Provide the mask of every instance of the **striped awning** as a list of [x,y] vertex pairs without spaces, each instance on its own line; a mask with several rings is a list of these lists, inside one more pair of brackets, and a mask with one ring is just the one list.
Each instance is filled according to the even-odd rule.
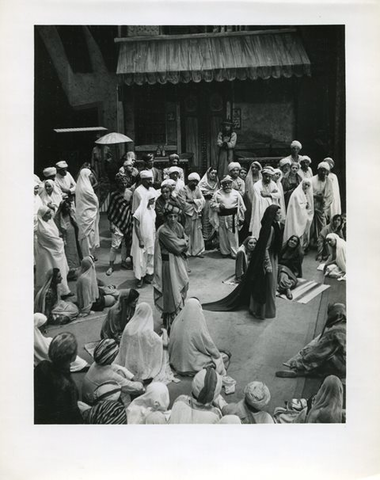
[[120,45],[117,73],[127,85],[178,83],[199,82],[203,80],[207,82],[230,80],[263,79],[311,75],[310,61],[300,38],[296,32],[288,29],[282,32],[278,30],[274,33],[265,32],[258,34],[256,32],[232,33],[228,35],[197,35],[173,38],[169,36],[154,37],[154,39],[136,38],[117,39]]

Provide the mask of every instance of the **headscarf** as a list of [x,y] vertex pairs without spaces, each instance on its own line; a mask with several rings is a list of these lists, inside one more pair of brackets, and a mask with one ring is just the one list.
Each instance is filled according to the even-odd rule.
[[241,422],[240,418],[236,415],[226,415],[222,417],[222,419],[217,423],[222,424],[241,424]]
[[47,322],[47,318],[44,314],[40,313],[35,313],[34,316],[34,366],[35,366],[42,361],[48,359],[48,353],[50,344],[52,339],[44,337],[41,332],[39,328]]
[[[43,204],[46,205],[51,202],[57,209],[62,201],[62,196],[58,187],[54,181],[52,180],[46,180],[40,185],[40,189],[39,194]],[[46,184],[50,185],[53,189],[52,193],[50,195],[46,192],[45,187]]]
[[140,173],[140,178],[143,179],[149,179],[149,178],[153,179],[153,174],[152,170],[142,170]]
[[250,406],[256,409],[256,410],[260,410],[264,408],[269,402],[271,398],[270,392],[268,388],[263,382],[253,381],[246,385],[244,389],[244,394],[245,402]]
[[188,176],[188,180],[191,181],[193,181],[194,180],[199,182],[200,181],[200,177],[198,173],[194,172],[192,173]]
[[56,168],[61,169],[68,168],[68,166],[67,162],[63,160],[64,161],[60,161],[56,163]]
[[94,351],[94,361],[99,365],[103,366],[107,365],[111,365],[115,359],[119,351],[119,347],[114,339],[102,339],[97,345]]
[[[92,231],[96,230],[95,226],[99,216],[99,204],[98,199],[91,184],[90,177],[92,173],[90,169],[85,168],[80,171],[76,188],[76,209],[77,221],[79,229],[79,240],[89,236]],[[99,242],[97,238],[95,242]]]
[[[300,238],[293,234],[287,241],[282,249],[279,260],[279,264],[284,265],[290,269],[294,273],[298,275],[296,276],[302,277],[302,264],[304,255],[303,250],[301,244]],[[294,248],[290,248],[289,241],[292,237],[297,239],[297,246]]]
[[343,397],[343,387],[341,382],[338,377],[331,375],[324,379],[324,381],[317,394],[315,395],[313,405],[307,417],[306,423],[342,423]]
[[168,388],[165,384],[158,382],[153,382],[146,388],[146,393],[133,400],[127,409],[128,424],[144,424],[147,416],[153,412],[159,411],[160,412],[166,412],[169,406],[170,400]]
[[96,275],[95,265],[91,257],[87,256],[82,259],[81,263],[81,267],[77,282],[77,299],[78,305],[80,310],[86,310],[89,308],[91,309],[92,304],[99,298],[99,290]]
[[197,371],[212,360],[220,359],[221,355],[214,343],[208,329],[201,305],[196,298],[189,298],[186,302],[184,307],[175,319],[171,328],[169,347],[170,362],[178,372],[192,372]]
[[134,289],[128,289],[126,290],[121,290],[117,303],[108,310],[107,315],[102,326],[101,332],[102,338],[112,338],[117,339],[118,336],[122,334],[127,323],[133,316],[136,308],[129,305],[139,298],[139,293]]
[[115,361],[115,363],[125,367],[139,378],[144,380],[156,377],[160,370],[162,365],[163,349],[162,339],[154,331],[154,324],[152,310],[149,304],[142,302],[137,307],[134,315],[124,330],[121,340],[119,353]]
[[217,191],[219,187],[219,180],[217,176],[215,180],[212,184],[209,178],[209,174],[212,170],[216,170],[216,168],[211,166],[206,171],[206,172],[201,179],[198,186],[203,194],[206,193],[213,193]]
[[[254,184],[262,178],[262,173],[261,175],[262,167],[259,161],[253,161],[250,165],[245,182],[245,197],[248,197],[248,201],[250,205],[252,204],[254,197],[254,189],[253,191]],[[257,166],[259,170],[258,174],[256,178],[253,178],[252,169],[251,170],[252,165],[256,165]]]
[[335,163],[331,157],[326,157],[323,161],[323,162],[327,162],[329,165],[331,170],[332,169],[333,169],[335,165]]
[[330,164],[326,161],[324,161],[319,163],[317,168],[318,170],[322,168],[326,169],[329,173],[330,171]]
[[302,145],[299,141],[295,140],[293,140],[290,145],[291,149],[293,147],[299,147],[300,151],[302,149]]
[[280,174],[279,178],[276,180],[273,179],[277,186],[277,188],[280,193],[280,198],[278,201],[278,205],[280,206],[281,210],[282,222],[285,222],[286,218],[286,209],[284,195],[283,186],[281,181],[284,175],[281,169],[280,168],[276,168],[275,170],[274,168],[274,174]]
[[236,162],[230,162],[228,165],[228,171],[230,172],[232,169],[237,168],[241,169],[241,167],[240,163]]
[[[294,190],[290,197],[288,206],[283,239],[285,243],[293,234],[298,237],[302,237],[306,231],[310,228],[314,214],[314,205],[313,188],[311,180],[308,178],[303,180]],[[305,194],[303,187],[307,182],[310,186]],[[308,208],[306,208],[308,204]]]
[[222,377],[212,367],[208,367],[205,369],[203,369],[195,375],[192,384],[192,394],[195,399],[200,403],[204,405],[210,404],[214,400],[218,397],[221,391],[222,387]]
[[341,270],[345,273],[346,273],[346,242],[340,237],[335,233],[330,233],[326,236],[326,240],[331,239],[332,239],[336,240],[336,244],[335,249],[336,255],[335,262],[340,269]]
[[98,403],[89,409],[83,412],[83,417],[86,424],[127,424],[127,415],[124,407],[122,403],[115,401],[106,400]]
[[[37,293],[35,298],[34,305],[34,311],[39,313],[46,314],[46,296],[50,288],[52,283],[56,278],[60,271],[57,267],[49,270],[46,274],[46,280],[45,282]],[[61,299],[57,288],[56,290],[57,300]]]
[[[46,206],[41,206],[37,213],[38,220],[37,229],[38,244],[47,250],[49,250],[50,256],[59,258],[64,252],[64,247],[63,240],[59,236],[59,232],[55,223],[51,218],[47,221],[43,220],[43,218],[46,213],[52,211]],[[63,276],[66,272],[61,272]]]
[[327,315],[327,319],[324,327],[321,334],[321,338],[325,330],[326,330],[339,323],[346,323],[346,306],[343,304],[339,303],[335,303],[333,304],[329,304],[328,306]]

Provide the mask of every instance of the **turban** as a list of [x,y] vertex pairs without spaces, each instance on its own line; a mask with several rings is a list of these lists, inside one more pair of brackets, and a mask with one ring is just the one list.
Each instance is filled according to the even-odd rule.
[[228,171],[230,171],[235,168],[237,168],[241,169],[241,165],[237,162],[230,162],[228,165]]
[[163,181],[161,185],[161,189],[166,186],[172,188],[174,188],[176,186],[176,182],[172,179],[167,179]]
[[45,324],[47,322],[47,318],[44,314],[40,313],[35,313],[34,316],[34,326],[38,328]]
[[269,166],[267,166],[263,168],[262,173],[263,174],[267,174],[274,175],[275,172],[274,171],[273,167]]
[[317,168],[318,170],[322,168],[326,169],[326,170],[330,171],[330,164],[328,162],[324,161],[320,163],[319,164]]
[[291,165],[292,162],[291,161],[289,158],[285,158],[281,159],[279,163],[279,167],[282,167],[286,165]]
[[306,156],[301,156],[303,157],[299,160],[302,162],[303,161],[307,163],[309,166],[312,162],[310,157],[305,155]]
[[140,173],[140,178],[143,179],[153,179],[153,172],[150,170],[142,170]]
[[194,172],[192,173],[188,176],[188,180],[191,181],[193,181],[194,180],[199,182],[200,181],[200,177],[198,173]]
[[299,141],[295,140],[294,139],[291,143],[290,147],[299,147],[299,149],[302,149],[302,145]]
[[221,180],[220,184],[221,182],[221,184],[229,182],[233,182],[233,179],[228,175],[227,175]]
[[154,160],[154,155],[152,154],[145,154],[142,156],[142,160],[145,162],[149,162]]
[[211,367],[207,367],[207,369],[203,369],[196,374],[193,380],[192,385],[192,393],[199,403],[206,404],[210,403],[220,394],[222,387],[222,377]]
[[121,393],[121,386],[117,382],[113,381],[109,381],[100,385],[100,386],[96,388],[94,392],[94,396],[95,402],[106,400],[110,400],[115,401],[119,400]]
[[109,365],[113,362],[116,357],[118,353],[119,349],[118,345],[114,339],[104,339],[99,342],[94,351],[94,359],[97,364],[102,365]]
[[261,172],[262,168],[262,165],[259,163],[261,162],[255,161],[253,163],[252,161],[251,168],[252,166],[252,165],[256,165],[257,167]]
[[56,175],[57,171],[55,167],[48,167],[43,170],[43,174],[46,178],[53,175]]
[[106,400],[99,403],[84,412],[83,416],[85,423],[90,424],[127,424],[127,415],[124,406],[119,402]]
[[123,162],[123,166],[133,166],[133,160],[131,159],[127,159]]
[[180,158],[178,154],[173,154],[169,155],[169,160],[171,160],[171,161],[176,159],[179,160],[180,160]]
[[260,410],[268,404],[271,398],[271,396],[268,387],[264,383],[255,381],[250,383],[245,387],[244,392],[245,398],[245,402],[252,407],[258,410]]
[[50,344],[48,354],[50,359],[54,364],[58,365],[62,365],[69,361],[72,361],[76,355],[78,346],[76,339],[72,333],[64,332],[56,335],[53,339]]
[[56,163],[56,167],[59,169],[68,168],[68,165],[66,161],[60,161]]
[[170,167],[168,171],[169,175],[173,173],[177,173],[180,174],[181,172],[180,168],[176,166],[171,166],[173,167]]
[[335,164],[335,163],[331,157],[328,157],[324,159],[324,163],[325,162],[329,163],[331,169],[334,168]]

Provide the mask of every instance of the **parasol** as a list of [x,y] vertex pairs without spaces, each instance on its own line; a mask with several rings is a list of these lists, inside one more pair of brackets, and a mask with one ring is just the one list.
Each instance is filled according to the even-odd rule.
[[97,140],[95,142],[96,144],[105,145],[118,144],[122,143],[133,142],[133,140],[127,136],[123,134],[115,132],[111,132],[111,133],[105,135],[101,137]]

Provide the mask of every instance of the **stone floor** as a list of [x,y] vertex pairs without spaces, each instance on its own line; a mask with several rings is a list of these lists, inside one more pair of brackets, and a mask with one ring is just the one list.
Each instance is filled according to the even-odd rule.
[[[252,380],[260,380],[268,385],[272,398],[267,410],[271,413],[276,406],[283,405],[285,400],[311,395],[317,391],[321,381],[301,378],[293,379],[283,379],[275,377],[275,371],[281,368],[283,363],[296,353],[318,333],[323,326],[328,303],[339,301],[345,303],[345,284],[332,280],[326,279],[331,287],[305,305],[277,298],[277,318],[258,322],[246,311],[222,313],[205,311],[206,320],[212,337],[219,348],[226,348],[233,354],[228,374],[237,381],[236,393],[225,397],[227,402],[236,401],[241,398],[245,385]],[[234,261],[230,259],[222,259],[217,251],[207,252],[204,259],[193,258],[188,262],[191,269],[189,296],[196,296],[203,302],[219,299],[231,292],[234,287],[223,283],[234,271]],[[110,242],[107,218],[102,214],[100,223],[101,245],[97,255],[99,259],[96,265],[98,278],[119,288],[134,288],[136,284],[132,271],[120,270],[119,264],[110,278],[105,275],[108,265],[108,257]],[[91,363],[92,359],[83,348],[85,343],[98,340],[101,326],[107,312],[103,311],[62,327],[49,327],[47,335],[53,336],[60,331],[70,331],[77,337],[79,345],[79,354]],[[303,277],[323,283],[323,274],[317,270],[314,252],[310,252],[305,258],[303,268]],[[178,395],[190,392],[191,379],[181,377],[181,382],[177,384],[172,383],[168,386],[172,403]],[[145,285],[140,291],[140,301],[146,301],[153,306],[156,330],[160,328],[160,315],[153,305],[152,285]],[[80,388],[84,373],[77,373],[72,375]],[[75,293],[75,282],[71,287]]]

